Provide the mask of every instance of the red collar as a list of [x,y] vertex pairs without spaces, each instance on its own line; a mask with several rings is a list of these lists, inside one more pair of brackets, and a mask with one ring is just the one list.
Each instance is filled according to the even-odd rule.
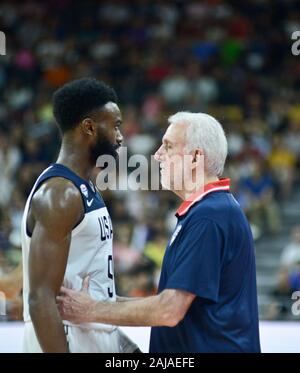
[[195,193],[190,196],[189,200],[184,201],[180,206],[176,212],[177,217],[178,216],[182,216],[187,213],[190,208],[197,202],[201,200],[204,196],[212,192],[221,190],[224,191],[229,191],[230,187],[230,179],[228,178],[224,178],[219,180],[205,185],[203,190],[195,192]]

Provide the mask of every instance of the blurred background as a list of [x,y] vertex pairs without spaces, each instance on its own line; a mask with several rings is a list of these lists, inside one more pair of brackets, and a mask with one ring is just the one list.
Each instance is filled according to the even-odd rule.
[[[292,31],[300,30],[300,10],[296,0],[194,1],[141,0],[137,1],[73,1],[69,0],[33,1],[2,0],[0,6],[0,28],[6,35],[7,56],[0,56],[0,285],[6,289],[8,314],[0,320],[22,320],[22,311],[20,265],[21,260],[20,227],[24,204],[36,178],[57,156],[60,140],[52,115],[51,96],[55,89],[70,80],[81,77],[93,76],[113,86],[117,92],[124,122],[122,130],[129,154],[143,154],[149,157],[157,149],[167,125],[168,116],[180,110],[210,113],[217,118],[225,128],[229,145],[229,155],[224,176],[232,178],[232,191],[244,209],[250,221],[255,240],[260,319],[265,320],[300,320],[291,313],[291,294],[300,288],[300,56],[292,56]],[[166,243],[176,223],[174,214],[180,203],[169,191],[112,192],[103,193],[114,224],[114,251],[117,294],[129,296],[143,296],[155,293]]]

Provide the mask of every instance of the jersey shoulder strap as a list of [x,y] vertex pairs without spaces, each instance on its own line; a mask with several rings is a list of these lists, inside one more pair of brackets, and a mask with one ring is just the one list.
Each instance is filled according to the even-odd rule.
[[51,165],[41,174],[36,183],[31,194],[31,200],[35,193],[45,181],[51,178],[56,177],[61,177],[66,179],[72,182],[79,191],[81,195],[83,202],[85,213],[88,213],[106,206],[99,192],[95,188],[92,183],[82,178],[67,167],[61,164],[56,163]]

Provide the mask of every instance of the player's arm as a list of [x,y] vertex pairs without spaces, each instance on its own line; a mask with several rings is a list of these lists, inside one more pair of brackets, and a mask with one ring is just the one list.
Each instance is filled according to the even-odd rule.
[[126,326],[167,326],[171,327],[177,325],[184,317],[191,304],[195,298],[194,294],[182,290],[172,289],[166,289],[158,295],[130,301],[108,303],[102,302],[98,302],[90,298],[85,291],[78,292],[65,288],[61,288],[61,294],[58,298],[60,311],[63,317],[76,323],[85,322],[95,322]]
[[71,231],[81,218],[83,213],[83,207],[80,193],[70,181],[60,178],[55,178],[48,181],[37,191],[32,200],[30,213],[34,221],[31,240],[29,258],[29,281],[30,285],[29,304],[30,315],[33,323],[38,340],[44,352],[68,352],[68,348],[61,317],[58,311],[56,303],[56,297],[62,284],[65,272],[68,256],[71,237]]

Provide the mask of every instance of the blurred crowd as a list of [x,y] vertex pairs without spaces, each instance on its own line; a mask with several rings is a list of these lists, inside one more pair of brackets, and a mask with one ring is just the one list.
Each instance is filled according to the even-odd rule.
[[[299,182],[300,148],[300,61],[291,52],[291,32],[300,29],[300,12],[296,0],[273,0],[272,5],[266,0],[225,1],[217,0],[191,1],[187,0],[79,1],[66,0],[30,1],[2,0],[0,7],[0,29],[6,33],[7,55],[0,58],[0,277],[20,264],[20,227],[24,204],[36,178],[45,167],[55,160],[59,146],[59,136],[52,116],[51,97],[54,90],[69,80],[86,76],[93,76],[113,86],[117,92],[124,121],[122,131],[129,154],[142,154],[149,157],[159,145],[167,124],[168,116],[180,110],[207,112],[216,117],[223,125],[228,138],[229,154],[224,176],[232,178],[232,191],[243,207],[250,221],[255,239],[269,235],[275,240],[281,229],[281,204],[288,200]],[[141,296],[155,293],[165,247],[176,220],[174,214],[180,202],[168,191],[147,191],[107,191],[102,193],[111,214],[114,227],[114,249],[117,290],[120,295]],[[285,264],[297,256],[299,271],[299,228],[294,234],[298,247],[298,255],[284,253],[282,276],[284,285],[291,275]],[[292,286],[300,291],[299,276]],[[10,319],[21,317],[17,312],[11,312]]]

